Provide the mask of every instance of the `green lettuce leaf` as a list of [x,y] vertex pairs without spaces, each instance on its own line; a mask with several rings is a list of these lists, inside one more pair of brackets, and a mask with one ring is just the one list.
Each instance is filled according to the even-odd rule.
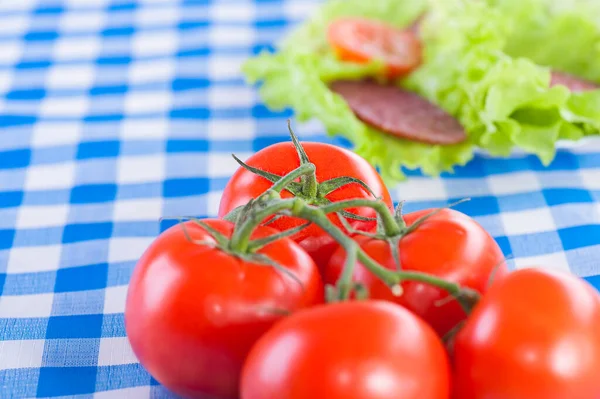
[[[391,183],[404,178],[401,168],[420,169],[426,174],[435,175],[467,163],[479,148],[495,156],[508,156],[515,147],[536,155],[547,165],[554,158],[557,140],[575,140],[600,133],[600,90],[573,94],[564,86],[550,87],[550,67],[600,82],[600,7],[587,7],[584,0],[563,2],[552,0],[460,0],[429,3],[425,0],[329,0],[312,17],[291,33],[274,54],[264,53],[249,60],[242,69],[250,83],[261,82],[260,94],[266,106],[278,110],[291,106],[300,122],[315,118],[322,122],[330,135],[341,134],[354,143],[355,151],[379,169],[384,179]],[[457,118],[468,132],[468,140],[462,144],[446,146],[423,144],[390,136],[359,121],[343,99],[328,88],[328,83],[336,80],[381,77],[382,64],[377,61],[364,65],[342,62],[336,58],[326,39],[328,23],[342,16],[360,16],[381,20],[398,27],[408,26],[425,11],[428,15],[421,25],[420,35],[424,43],[424,63],[405,79],[396,83],[425,97]]]

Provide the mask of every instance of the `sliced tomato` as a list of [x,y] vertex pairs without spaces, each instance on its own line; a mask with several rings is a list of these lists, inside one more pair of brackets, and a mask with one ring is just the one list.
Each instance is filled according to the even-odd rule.
[[405,30],[399,29],[381,22],[359,18],[343,18],[335,21],[329,25],[327,34],[329,42],[341,59],[346,61],[364,63],[374,60],[380,60],[385,63],[387,75],[391,78],[402,76],[415,69],[421,63],[421,45],[415,33],[409,29]]

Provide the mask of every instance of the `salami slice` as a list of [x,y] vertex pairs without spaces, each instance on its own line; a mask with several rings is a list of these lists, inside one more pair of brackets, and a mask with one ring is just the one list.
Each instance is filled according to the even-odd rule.
[[343,97],[357,117],[367,124],[394,136],[425,143],[446,145],[459,143],[467,139],[466,133],[457,120],[440,108],[414,93],[409,92],[395,86],[388,86],[369,81],[337,81],[330,85],[332,90]]
[[551,73],[551,81],[550,86],[563,85],[570,89],[573,92],[578,92],[594,90],[600,88],[599,84],[586,80],[582,79],[566,73],[553,71]]

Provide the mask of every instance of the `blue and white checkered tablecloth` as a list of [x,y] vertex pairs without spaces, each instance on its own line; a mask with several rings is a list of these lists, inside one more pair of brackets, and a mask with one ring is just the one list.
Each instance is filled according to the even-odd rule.
[[[290,113],[272,113],[260,104],[254,89],[245,85],[238,69],[242,61],[279,38],[291,22],[298,21],[312,9],[316,1],[184,0],[0,0],[0,398],[63,397],[94,398],[149,398],[171,397],[136,361],[124,333],[123,314],[127,284],[136,260],[153,238],[167,226],[159,217],[191,214],[215,216],[221,191],[237,165],[230,158],[231,151],[243,158],[273,142],[287,140],[285,120]],[[434,180],[412,173],[410,180],[395,189],[395,198],[408,200],[407,210],[440,205],[467,196],[473,199],[458,208],[474,217],[493,234],[506,254],[514,256],[513,267],[533,265],[572,271],[599,286],[600,262],[600,142],[592,141],[571,150],[561,150],[552,166],[545,168],[532,156],[516,155],[507,160],[479,157],[453,175]],[[317,123],[298,128],[303,139],[330,141]]]

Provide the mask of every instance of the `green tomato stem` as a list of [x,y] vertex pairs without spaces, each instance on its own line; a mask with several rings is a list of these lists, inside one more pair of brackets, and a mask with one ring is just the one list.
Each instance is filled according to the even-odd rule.
[[387,205],[381,200],[359,199],[352,199],[350,200],[341,201],[321,206],[321,210],[326,213],[338,212],[339,211],[354,207],[367,207],[371,208],[377,212],[381,219],[385,232],[388,237],[400,236],[403,232],[400,226],[395,219]]
[[306,163],[308,164],[303,164],[298,167],[284,176],[279,180],[273,184],[273,186],[268,190],[273,191],[278,193],[282,191],[289,184],[294,181],[298,178],[304,178],[308,176],[313,176],[316,184],[316,175],[315,177],[316,166],[311,163]]
[[307,198],[312,198],[310,199],[316,198],[318,190],[318,184],[315,172],[313,170],[313,173],[304,175],[301,179],[302,187],[302,191],[303,195]]
[[[243,252],[248,250],[249,238],[253,230],[257,227],[267,218],[275,214],[286,211],[292,216],[300,218],[313,223],[325,231],[341,245],[346,250],[346,258],[343,270],[336,284],[338,300],[347,300],[351,293],[353,285],[352,279],[357,260],[361,262],[367,269],[392,288],[404,281],[414,281],[428,284],[444,290],[457,299],[466,312],[470,312],[479,297],[477,292],[463,288],[459,285],[425,273],[410,271],[403,271],[389,270],[378,263],[362,250],[357,243],[329,220],[327,213],[342,209],[332,204],[321,207],[311,206],[300,198],[284,199],[277,199],[274,191],[268,191],[264,195],[268,200],[264,207],[250,215],[236,230],[232,237],[230,247],[234,252]],[[368,200],[350,200],[338,203],[351,207],[358,206],[369,206],[375,209],[380,205],[373,205],[378,201]]]

